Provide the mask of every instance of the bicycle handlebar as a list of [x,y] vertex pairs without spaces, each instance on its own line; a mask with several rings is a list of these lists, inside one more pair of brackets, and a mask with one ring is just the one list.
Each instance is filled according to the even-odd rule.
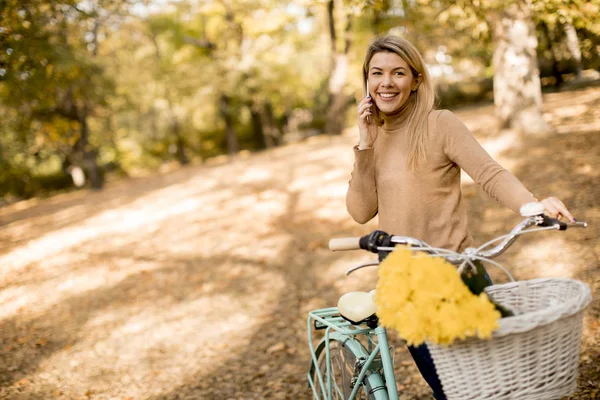
[[[501,254],[512,245],[518,236],[524,233],[536,231],[540,229],[534,229],[527,231],[524,230],[534,225],[548,229],[564,230],[575,227],[582,228],[586,228],[588,223],[582,222],[566,223],[554,218],[549,217],[543,213],[538,215],[528,216],[511,230],[509,234],[497,238],[477,248],[468,248],[461,254],[453,254],[446,257],[447,261],[453,264],[460,264],[465,260],[465,256],[472,256],[491,259]],[[398,236],[390,235],[382,231],[377,230],[363,237],[352,237],[331,239],[329,243],[329,247],[331,251],[354,250],[362,249],[375,253],[392,251],[395,245],[401,244],[414,246],[420,250],[432,254],[440,254],[444,249],[436,249],[421,240],[406,236]],[[502,242],[491,249],[486,251],[484,249],[494,242],[503,239]],[[355,270],[372,264],[358,266],[346,272],[347,275]]]
[[361,237],[347,237],[345,238],[334,238],[329,241],[329,249],[333,251],[356,250],[361,249],[360,242]]

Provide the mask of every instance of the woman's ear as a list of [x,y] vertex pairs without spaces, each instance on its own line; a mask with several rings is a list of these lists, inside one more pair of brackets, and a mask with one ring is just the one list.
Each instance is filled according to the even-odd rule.
[[421,84],[423,80],[423,76],[424,75],[420,74],[414,79],[412,90],[413,92],[417,90],[420,84]]

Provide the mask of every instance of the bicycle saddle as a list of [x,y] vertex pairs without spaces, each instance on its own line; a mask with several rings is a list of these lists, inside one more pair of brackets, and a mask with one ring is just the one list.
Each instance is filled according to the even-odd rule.
[[338,311],[342,317],[354,325],[358,325],[365,322],[370,323],[375,317],[376,307],[374,299],[375,291],[375,290],[368,292],[356,291],[347,293],[340,297],[338,304]]

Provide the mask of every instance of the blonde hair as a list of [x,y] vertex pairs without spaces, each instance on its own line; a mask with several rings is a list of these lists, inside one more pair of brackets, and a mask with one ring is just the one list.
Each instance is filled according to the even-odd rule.
[[[374,39],[367,50],[363,67],[363,76],[365,83],[368,77],[369,64],[374,54],[382,52],[388,52],[397,54],[407,63],[415,77],[422,76],[422,80],[417,89],[409,95],[414,97],[415,104],[407,118],[408,152],[407,165],[411,171],[415,171],[421,163],[426,162],[426,143],[428,132],[428,114],[433,109],[435,101],[435,94],[431,80],[422,57],[416,48],[408,40],[396,36],[386,35]],[[376,120],[379,124],[383,123],[379,110],[374,104]]]

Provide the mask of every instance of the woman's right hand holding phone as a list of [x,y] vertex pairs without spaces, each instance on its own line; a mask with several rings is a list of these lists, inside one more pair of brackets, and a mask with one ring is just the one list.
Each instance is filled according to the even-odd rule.
[[373,102],[371,97],[367,96],[359,103],[357,109],[359,133],[360,134],[358,148],[360,150],[373,147],[377,134],[376,125],[372,113]]

